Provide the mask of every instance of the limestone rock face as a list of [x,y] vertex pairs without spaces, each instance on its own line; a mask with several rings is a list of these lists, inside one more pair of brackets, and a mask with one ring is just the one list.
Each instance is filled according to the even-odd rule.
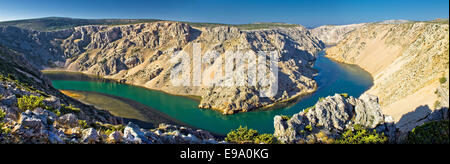
[[347,35],[349,33],[366,25],[368,25],[365,23],[361,23],[363,24],[359,24],[343,25],[339,26],[327,25],[318,27],[311,30],[311,35],[315,36],[326,44],[330,45],[334,45],[338,43],[344,39]]
[[444,78],[448,79],[449,69],[449,25],[445,24],[425,22],[419,22],[417,23],[387,23],[367,25],[348,34],[344,40],[336,46],[328,49],[326,52],[328,57],[338,61],[358,65],[369,72],[374,77],[374,86],[367,93],[375,95],[379,97],[381,106],[386,114],[392,115],[396,121],[402,120],[402,115],[424,107],[434,110],[436,101],[445,103],[449,101],[440,100],[439,96],[443,95],[444,99],[448,99],[448,95],[439,88],[440,84],[439,79]]
[[82,143],[93,144],[98,142],[99,140],[99,136],[97,130],[93,128],[90,128],[83,130],[82,135],[83,133],[82,139]]
[[334,138],[345,130],[350,129],[355,125],[361,125],[364,127],[371,129],[377,129],[378,132],[383,132],[389,136],[392,141],[395,137],[395,128],[391,121],[389,123],[389,117],[382,114],[376,97],[371,95],[363,95],[359,98],[354,98],[352,97],[346,98],[338,94],[327,97],[311,108],[294,115],[288,121],[279,116],[274,117],[274,127],[275,129],[274,136],[284,143],[301,143],[316,138],[319,133],[323,133],[329,138]]
[[[183,23],[160,21],[162,22],[116,26],[85,26],[64,30],[48,32],[41,32],[25,30],[14,27],[0,27],[0,43],[15,50],[22,52],[31,63],[40,69],[53,68],[59,68],[112,78],[128,83],[179,95],[192,95],[202,97],[199,107],[216,109],[225,114],[248,111],[257,108],[270,105],[315,91],[317,85],[313,78],[317,71],[312,68],[315,60],[315,54],[324,48],[324,44],[311,34],[309,30],[301,26],[297,27],[242,31],[237,28],[227,26],[195,28]],[[215,77],[224,76],[218,71],[225,68],[225,58],[230,56],[224,52],[257,53],[261,51],[268,52],[275,51],[278,55],[278,87],[274,96],[266,97],[260,96],[261,90],[267,90],[268,86],[252,85],[233,85],[229,86],[213,85],[208,85]],[[214,58],[210,61],[204,61],[201,67],[202,74],[201,85],[175,86],[171,80],[172,71],[179,66],[181,62],[170,62],[175,52],[182,50],[192,57],[194,43],[201,45],[201,52],[204,53],[213,51],[218,53],[218,58]],[[232,81],[235,79],[226,77],[219,82]],[[236,67],[247,68],[248,63]],[[183,71],[190,71],[191,77],[193,73],[189,68]],[[270,77],[261,78],[269,82]],[[269,68],[271,63],[267,63],[264,67]],[[239,75],[247,75],[243,73],[235,73]]]
[[354,121],[355,123],[372,129],[379,125],[384,123],[385,118],[382,112],[378,101],[378,97],[369,94],[365,94],[361,96],[360,95],[359,99],[354,99],[356,100],[354,109],[357,114]]
[[148,140],[144,135],[144,134],[137,125],[131,122],[125,127],[124,132],[124,137],[127,142],[137,144],[151,144],[151,141]]
[[64,116],[59,117],[59,122],[65,125],[72,127],[74,127],[78,125],[78,120],[76,116],[74,114],[70,113],[71,114],[62,115]]

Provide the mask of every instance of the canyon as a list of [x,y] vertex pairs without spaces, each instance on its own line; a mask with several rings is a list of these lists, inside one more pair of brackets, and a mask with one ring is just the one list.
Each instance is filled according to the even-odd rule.
[[[384,113],[392,116],[396,122],[407,124],[414,122],[419,122],[433,111],[447,105],[439,105],[446,104],[448,97],[448,85],[449,63],[449,23],[420,22],[406,22],[408,23],[386,24],[373,24],[365,26],[352,32],[338,44],[334,47],[327,49],[327,56],[336,61],[358,65],[370,73],[374,78],[374,86],[367,93],[379,96],[381,107]],[[415,116],[410,119],[406,119],[402,116],[409,113],[415,113]],[[402,131],[410,131],[414,126],[399,129]]]
[[[115,79],[122,82],[162,91],[172,94],[201,97],[200,107],[218,110],[224,114],[231,114],[239,112],[244,112],[263,107],[270,106],[277,102],[285,101],[314,92],[317,86],[313,78],[317,71],[312,69],[315,59],[315,54],[324,48],[324,44],[310,33],[308,29],[301,26],[282,28],[250,30],[241,30],[235,27],[226,26],[208,27],[193,27],[184,23],[162,21],[160,22],[113,26],[84,26],[61,30],[46,32],[33,31],[10,26],[0,28],[0,43],[17,51],[23,53],[30,62],[39,69],[60,69],[81,72],[102,77]],[[268,86],[255,85],[222,87],[218,86],[173,86],[170,81],[170,72],[181,63],[170,63],[171,56],[174,52],[182,50],[192,56],[193,43],[199,43],[203,53],[207,51],[216,51],[223,57],[225,52],[242,52],[277,51],[279,60],[278,87],[276,95],[269,97],[259,97],[259,91]],[[221,66],[221,57],[204,64],[201,69],[213,77],[216,73],[220,75],[220,71],[216,67]],[[211,81],[208,76],[203,76],[202,83]],[[227,78],[222,81],[235,80]],[[269,68],[270,62],[265,66]]]
[[[448,22],[421,22],[394,20],[389,21],[338,26],[325,26],[309,29],[299,25],[256,29],[244,29],[228,25],[197,26],[187,23],[167,21],[121,25],[88,25],[50,31],[40,31],[10,26],[0,26],[0,45],[7,47],[2,50],[8,54],[20,54],[24,56],[15,62],[33,69],[17,68],[15,73],[29,78],[38,83],[44,84],[40,90],[50,90],[53,95],[88,110],[90,114],[75,116],[93,122],[99,121],[114,124],[121,124],[120,118],[112,116],[107,112],[96,110],[68,97],[51,87],[50,82],[37,70],[59,70],[79,72],[181,96],[193,96],[201,99],[197,107],[216,110],[225,115],[251,111],[285,102],[314,93],[319,87],[315,79],[319,71],[313,68],[320,51],[326,50],[326,57],[339,62],[357,65],[373,75],[374,85],[358,98],[339,94],[321,99],[312,107],[290,117],[276,116],[274,120],[274,136],[283,143],[306,143],[310,141],[328,144],[328,139],[335,139],[346,130],[357,124],[387,134],[390,143],[397,143],[404,139],[408,133],[416,127],[432,121],[448,120],[449,28]],[[277,94],[270,97],[260,97],[258,91],[266,88],[260,85],[252,86],[173,86],[170,81],[171,71],[181,64],[179,62],[171,63],[170,59],[175,52],[184,50],[191,59],[194,44],[199,44],[203,53],[209,51],[217,51],[220,57],[225,57],[227,51],[242,52],[276,51],[280,60],[276,63],[279,69]],[[163,133],[157,129],[150,132],[141,129],[135,125],[129,124],[125,131],[118,132],[122,139],[124,134],[127,142],[135,143],[219,143],[208,132],[181,127],[162,125]],[[220,58],[202,64],[201,70],[207,72],[209,76],[202,77],[202,82],[207,83],[223,69]],[[45,111],[25,111],[20,115],[13,115],[11,111],[9,117],[24,117],[24,121],[42,116]],[[7,87],[8,98],[1,101],[18,99],[13,96],[21,88]],[[84,138],[94,133],[92,128],[82,132]],[[180,131],[186,131],[175,139],[172,134]],[[42,95],[39,93],[31,93],[21,90],[22,94]],[[21,124],[10,120],[17,125],[17,129],[21,129]],[[3,86],[11,86],[10,82],[4,82]],[[250,67],[249,61],[241,67]],[[327,49],[325,45],[336,45]],[[270,68],[269,62],[264,68]],[[96,140],[103,140],[98,135]],[[194,70],[183,70],[188,71],[192,74]],[[223,80],[237,80],[232,78]]]

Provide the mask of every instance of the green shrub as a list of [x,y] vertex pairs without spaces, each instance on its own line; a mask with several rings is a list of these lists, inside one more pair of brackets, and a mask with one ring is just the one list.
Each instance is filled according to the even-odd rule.
[[388,138],[383,134],[380,134],[375,131],[377,130],[368,130],[359,125],[355,125],[353,130],[348,130],[342,134],[342,136],[333,143],[338,144],[384,144],[388,142]]
[[248,129],[247,127],[243,128],[241,125],[239,128],[228,133],[226,138],[224,139],[228,142],[233,143],[244,144],[249,143],[253,143],[255,138],[256,137],[258,136],[258,132],[257,131],[252,129]]
[[85,129],[89,128],[89,127],[86,121],[84,120],[78,120],[78,122],[79,126],[83,129]]
[[315,106],[311,106],[311,107],[306,108],[304,111],[305,114],[309,112],[309,110],[313,109],[314,107],[315,109]]
[[30,96],[25,95],[20,98],[17,99],[18,108],[22,110],[23,111],[28,110],[32,110],[39,107],[43,108],[45,107],[43,101],[44,97],[39,96],[29,95]]
[[444,77],[441,77],[439,80],[440,83],[443,84],[448,80]]
[[62,104],[61,107],[60,111],[62,115],[64,115],[70,113],[75,113],[75,114],[80,112],[80,110],[81,109],[77,108],[71,104],[68,105],[70,106],[66,106],[65,104]]
[[59,116],[57,117],[61,116],[61,112],[58,110],[50,106],[46,106],[45,109],[53,113],[57,116]]
[[350,97],[349,96],[348,93],[341,93],[340,95],[346,98]]
[[448,119],[443,121],[429,122],[415,128],[410,132],[408,133],[407,142],[407,143],[412,144],[449,144],[449,123]]
[[314,129],[313,128],[311,124],[308,125],[304,128],[310,132]]
[[116,131],[114,130],[108,129],[104,131],[101,131],[102,133],[108,136],[114,132]]
[[2,111],[4,110],[0,110],[0,122],[3,121],[3,120],[6,115],[7,114]]
[[109,135],[115,131],[122,131],[126,128],[125,127],[123,124],[115,125],[110,124],[106,124],[99,122],[94,122],[96,123],[92,123],[91,126],[92,127],[104,134]]
[[274,134],[260,134],[262,135],[258,135],[255,139],[255,143],[257,144],[259,143],[270,144],[276,144],[276,140],[274,136],[272,135]]
[[324,97],[320,97],[318,101],[319,102],[323,101],[324,100],[326,99]]
[[276,141],[275,136],[274,138],[272,134],[262,134],[260,135],[257,130],[251,129],[246,128],[248,127],[244,127],[240,126],[239,128],[228,133],[226,138],[225,139],[226,142],[237,144],[258,144],[263,143],[268,144],[272,144],[276,143]]
[[283,115],[279,115],[281,116],[283,120],[288,120],[292,117],[291,116]]
[[440,101],[435,101],[434,106],[435,109],[440,107],[441,104]]
[[1,109],[0,111],[0,134],[7,134],[11,132],[11,129],[3,127],[5,126],[5,123],[3,122],[6,115],[6,113],[4,113]]

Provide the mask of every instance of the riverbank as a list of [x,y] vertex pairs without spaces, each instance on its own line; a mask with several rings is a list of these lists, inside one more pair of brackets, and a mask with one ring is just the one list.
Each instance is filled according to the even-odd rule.
[[[106,77],[98,76],[81,72],[67,70],[61,69],[47,69],[42,71],[49,79],[54,80],[64,80],[68,81],[72,80],[81,81],[93,81],[111,83],[116,83],[130,85],[144,89],[148,90],[155,91],[174,96],[184,97],[199,102],[202,100],[202,96],[190,95],[179,95],[166,92],[162,90],[158,90],[149,88],[142,85],[138,85],[131,83],[124,83],[117,79]],[[254,112],[270,110],[274,110],[291,106],[299,102],[304,98],[309,96],[315,92],[316,92],[318,87],[316,85],[312,92],[300,93],[294,95],[288,99],[280,101],[252,110]],[[213,108],[200,108],[206,110],[211,110],[215,112],[222,113],[221,110]],[[229,114],[223,114],[226,115],[231,115]],[[236,112],[232,114],[237,114]],[[241,113],[243,112],[238,112]]]
[[164,114],[152,108],[137,102],[129,99],[111,95],[93,92],[82,91],[66,90],[62,90],[63,93],[82,102],[86,104],[92,105],[99,109],[108,111],[113,115],[121,117],[125,119],[125,123],[131,121],[136,124],[143,128],[150,129],[157,128],[159,124],[163,123],[182,126],[188,127],[188,125],[183,123]]
[[258,110],[230,115],[224,115],[219,112],[211,110],[207,110],[198,108],[199,102],[187,97],[177,96],[172,95],[162,92],[126,84],[85,81],[63,80],[52,80],[53,85],[58,89],[84,91],[100,93],[125,98],[135,101],[159,111],[196,129],[202,129],[224,136],[230,131],[241,126],[245,126],[257,130],[261,133],[274,133],[273,120],[275,115],[292,115],[314,105],[321,97],[325,97],[339,93],[346,93],[350,96],[358,97],[373,85],[371,76],[365,71],[356,66],[338,63],[330,60],[322,53],[317,56],[316,63],[314,67],[319,72],[315,79],[318,83],[316,92],[301,97],[284,103],[280,103],[270,109]]

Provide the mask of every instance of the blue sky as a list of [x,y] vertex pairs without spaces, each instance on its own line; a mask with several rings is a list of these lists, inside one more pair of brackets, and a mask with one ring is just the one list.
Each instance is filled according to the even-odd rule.
[[0,21],[30,18],[48,17],[52,16],[80,18],[153,18],[169,20],[173,20],[197,22],[210,22],[219,23],[240,24],[256,22],[280,22],[301,24],[307,26],[314,26],[328,24],[345,24],[378,21],[392,19],[423,20],[431,20],[437,18],[448,18],[449,12],[449,0],[443,0],[192,0],[162,0],[158,1],[152,0],[78,0],[0,0]]

